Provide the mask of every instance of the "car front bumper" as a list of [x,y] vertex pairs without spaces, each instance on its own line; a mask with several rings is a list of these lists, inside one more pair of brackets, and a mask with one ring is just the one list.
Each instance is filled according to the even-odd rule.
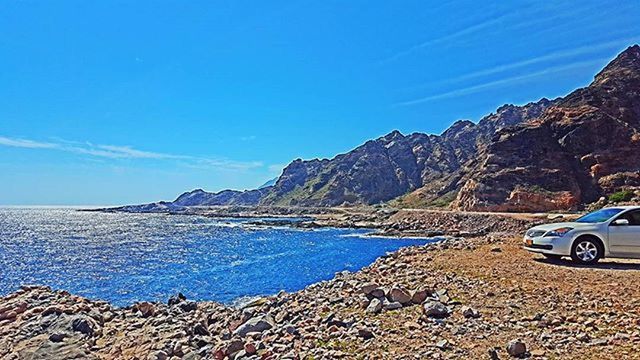
[[537,253],[554,255],[569,256],[571,251],[571,239],[563,237],[545,237],[543,236],[532,238],[525,236],[523,242],[524,249],[531,252]]

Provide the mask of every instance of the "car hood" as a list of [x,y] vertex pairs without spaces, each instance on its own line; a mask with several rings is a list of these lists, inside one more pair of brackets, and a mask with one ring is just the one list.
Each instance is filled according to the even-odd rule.
[[554,223],[539,225],[530,229],[533,230],[539,230],[548,231],[556,229],[565,227],[569,227],[575,229],[592,228],[597,224],[589,223],[567,222],[562,222],[560,223]]

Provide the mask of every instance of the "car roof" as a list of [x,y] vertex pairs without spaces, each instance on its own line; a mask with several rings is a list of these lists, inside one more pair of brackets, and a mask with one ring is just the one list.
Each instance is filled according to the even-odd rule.
[[625,206],[608,206],[604,208],[606,209],[613,208],[624,209],[622,210],[636,209],[640,209],[640,206],[638,205],[627,205]]

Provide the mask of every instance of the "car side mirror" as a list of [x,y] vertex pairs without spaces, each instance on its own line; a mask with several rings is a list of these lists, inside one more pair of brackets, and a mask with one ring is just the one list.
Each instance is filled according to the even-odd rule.
[[615,221],[614,219],[613,225],[620,226],[624,226],[629,225],[629,221],[626,219],[616,219]]

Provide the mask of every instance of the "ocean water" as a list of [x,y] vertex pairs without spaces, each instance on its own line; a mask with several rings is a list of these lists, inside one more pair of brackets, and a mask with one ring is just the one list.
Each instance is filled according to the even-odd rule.
[[136,301],[164,301],[178,291],[195,300],[210,300],[229,303],[241,297],[274,294],[281,290],[295,291],[315,282],[332,278],[336,272],[344,270],[355,271],[371,263],[378,257],[401,247],[425,243],[435,239],[395,239],[362,237],[367,230],[339,229],[300,230],[287,228],[259,227],[247,225],[248,219],[219,219],[196,216],[83,212],[72,209],[44,208],[0,208],[0,296],[14,291],[24,284],[39,284],[65,290],[94,299],[103,299],[119,306],[129,305]]

